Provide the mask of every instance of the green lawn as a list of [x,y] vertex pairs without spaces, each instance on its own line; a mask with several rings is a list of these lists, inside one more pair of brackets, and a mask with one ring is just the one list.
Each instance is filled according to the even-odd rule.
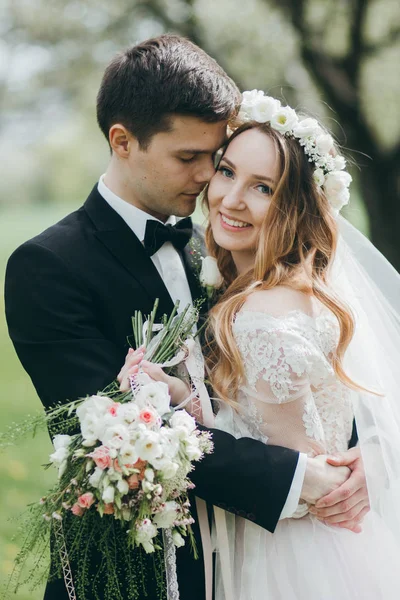
[[[13,539],[16,528],[15,520],[27,504],[39,500],[55,478],[55,473],[50,470],[46,471],[40,467],[47,461],[51,448],[50,441],[46,433],[40,433],[33,439],[27,439],[24,443],[9,449],[0,455],[0,587],[6,583],[18,549],[18,542]],[[1,293],[0,308],[0,387],[1,391],[0,418],[0,427],[1,431],[14,422],[22,421],[27,415],[41,410],[41,405],[29,378],[20,365],[8,336],[4,315],[4,301]],[[69,212],[70,207],[53,207],[49,209],[21,209],[4,212],[0,210],[0,278],[3,289],[5,267],[8,256],[23,241],[37,233]],[[40,600],[44,597],[42,588],[32,592],[27,588],[20,591],[12,597],[18,600]],[[0,598],[4,597],[0,591]]]

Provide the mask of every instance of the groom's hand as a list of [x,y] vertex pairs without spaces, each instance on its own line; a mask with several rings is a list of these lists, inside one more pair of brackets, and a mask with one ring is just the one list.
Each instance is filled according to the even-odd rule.
[[318,501],[340,487],[349,479],[351,472],[349,468],[345,466],[337,467],[327,463],[328,455],[319,455],[315,457],[307,459],[307,465],[304,478],[303,485],[300,497],[312,506]]
[[360,448],[353,448],[345,452],[330,456],[325,460],[331,465],[341,468],[346,465],[351,471],[351,475],[345,483],[330,493],[320,498],[310,510],[316,517],[328,524],[348,529],[356,533],[361,532],[361,524],[363,519],[370,509],[365,473]]

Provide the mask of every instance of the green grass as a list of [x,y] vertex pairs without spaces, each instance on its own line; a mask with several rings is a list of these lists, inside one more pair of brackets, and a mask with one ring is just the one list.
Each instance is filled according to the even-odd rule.
[[[46,471],[40,466],[47,461],[52,447],[47,433],[40,433],[33,439],[28,439],[22,443],[0,454],[0,587],[6,583],[19,547],[14,538],[17,524],[15,520],[22,512],[27,504],[38,501],[55,479],[55,473],[51,470]],[[41,405],[28,376],[22,369],[8,336],[4,313],[4,301],[1,293],[0,311],[0,430],[4,431],[7,426],[22,420],[28,415],[41,410]],[[0,279],[3,287],[6,262],[9,255],[20,243],[37,233],[69,212],[70,207],[54,207],[46,209],[26,209],[10,210],[0,212]],[[25,587],[12,597],[18,600],[41,600],[43,596],[43,589],[32,591]]]

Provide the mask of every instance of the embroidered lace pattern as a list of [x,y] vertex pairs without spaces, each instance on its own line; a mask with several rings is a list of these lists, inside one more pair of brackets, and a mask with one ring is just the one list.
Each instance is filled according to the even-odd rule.
[[292,440],[292,447],[313,455],[323,452],[341,451],[347,449],[352,427],[353,417],[349,391],[336,377],[331,364],[332,353],[336,346],[339,333],[337,320],[326,310],[317,317],[312,317],[297,309],[277,317],[261,312],[243,310],[237,314],[233,328],[234,334],[244,362],[246,379],[241,387],[238,400],[243,410],[233,416],[233,420],[242,420],[251,436],[262,441],[287,446]]

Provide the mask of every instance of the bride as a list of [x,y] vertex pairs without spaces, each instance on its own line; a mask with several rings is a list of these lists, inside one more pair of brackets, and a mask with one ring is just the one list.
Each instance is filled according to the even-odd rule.
[[[370,244],[337,213],[348,201],[351,178],[331,136],[313,119],[299,117],[294,110],[259,92],[246,92],[239,118],[204,197],[210,215],[205,238],[211,255],[215,257],[224,281],[224,292],[209,314],[207,364],[214,394],[220,401],[214,426],[238,437],[250,437],[272,444],[296,449],[313,457],[347,450],[355,420],[366,471],[371,507],[360,534],[327,525],[317,518],[317,509],[301,501],[293,517],[280,520],[273,534],[243,518],[225,512],[216,533],[216,600],[390,600],[398,597],[400,586],[400,536],[399,515],[400,449],[397,370],[399,322],[393,306],[400,288],[398,276]],[[152,377],[161,376],[155,366],[143,365]],[[360,260],[373,274],[380,291],[360,265]]]

